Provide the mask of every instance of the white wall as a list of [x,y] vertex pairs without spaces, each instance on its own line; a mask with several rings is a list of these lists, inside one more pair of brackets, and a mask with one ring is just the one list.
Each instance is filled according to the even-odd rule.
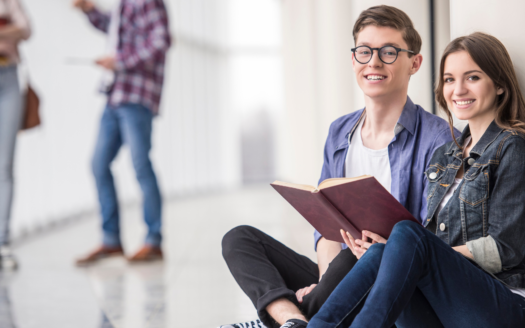
[[[96,58],[104,53],[105,37],[89,25],[85,17],[71,7],[71,0],[22,0],[32,20],[34,35],[22,48],[32,81],[42,98],[42,127],[19,134],[15,166],[16,188],[12,224],[14,237],[39,226],[87,211],[94,212],[98,209],[93,181],[90,171],[90,159],[92,154],[100,116],[106,99],[96,92],[101,71],[92,65],[76,66],[65,64],[68,58]],[[155,119],[152,157],[164,198],[233,187],[240,185],[240,157],[238,116],[232,107],[231,76],[232,55],[226,51],[230,33],[228,22],[232,17],[228,3],[209,0],[170,0],[166,2],[170,14],[171,28],[174,38],[174,46],[169,53],[166,80],[160,118]],[[140,200],[140,195],[127,149],[123,148],[113,166],[119,195],[123,203]],[[113,2],[98,0],[100,6],[109,7]]]
[[483,0],[450,0],[450,5],[451,39],[478,31],[484,32],[492,35],[498,38],[505,46],[511,57],[519,79],[522,91],[525,91],[525,54],[524,31],[521,24],[525,10],[525,2],[521,0],[507,0],[503,2],[499,1]]

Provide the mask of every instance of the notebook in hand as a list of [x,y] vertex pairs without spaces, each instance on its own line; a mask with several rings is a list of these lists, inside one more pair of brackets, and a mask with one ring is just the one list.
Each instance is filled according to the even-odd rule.
[[367,175],[354,178],[338,178],[325,180],[316,188],[312,186],[288,183],[276,181],[270,185],[282,196],[313,226],[328,240],[344,242],[340,233],[340,229],[347,231],[356,239],[362,239],[362,230],[367,230],[378,234],[385,238],[388,238],[395,224],[403,220],[409,220],[419,223],[406,208],[399,203],[374,177]]

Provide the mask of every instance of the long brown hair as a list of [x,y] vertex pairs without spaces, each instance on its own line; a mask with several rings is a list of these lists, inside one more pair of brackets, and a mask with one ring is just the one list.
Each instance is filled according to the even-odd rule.
[[525,101],[523,97],[512,61],[504,45],[496,37],[480,32],[476,32],[472,34],[454,39],[446,48],[442,56],[440,64],[439,81],[435,90],[436,100],[442,109],[447,114],[452,135],[454,139],[452,114],[448,108],[443,92],[444,81],[443,77],[446,58],[452,53],[460,51],[467,51],[476,64],[485,72],[492,81],[497,89],[501,88],[505,91],[496,98],[496,114],[495,121],[500,128],[505,129],[513,129],[525,134]]

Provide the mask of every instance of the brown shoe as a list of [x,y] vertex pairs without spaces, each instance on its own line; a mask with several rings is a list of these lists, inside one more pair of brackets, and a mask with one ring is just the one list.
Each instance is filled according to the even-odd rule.
[[104,258],[115,256],[124,256],[123,250],[121,246],[117,247],[110,247],[102,245],[94,251],[86,256],[82,258],[76,259],[76,266],[84,266],[92,264]]
[[145,245],[136,253],[136,254],[131,257],[128,258],[128,261],[132,263],[145,262],[156,260],[160,260],[163,259],[163,254],[161,248],[157,246]]

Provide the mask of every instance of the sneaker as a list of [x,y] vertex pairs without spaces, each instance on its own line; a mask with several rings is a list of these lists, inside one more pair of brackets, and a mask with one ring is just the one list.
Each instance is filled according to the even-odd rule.
[[283,328],[306,328],[308,324],[308,323],[302,320],[296,319],[289,319],[285,324],[280,327]]
[[218,328],[268,328],[258,319],[256,320],[243,323],[239,323],[224,325],[219,326]]
[[9,246],[1,246],[0,249],[0,269],[5,270],[13,270],[17,269],[18,265],[17,261],[11,250]]
[[104,258],[115,256],[124,256],[123,250],[121,246],[114,247],[110,247],[102,245],[98,248],[89,254],[83,257],[76,260],[76,266],[85,266],[96,263],[98,261]]

